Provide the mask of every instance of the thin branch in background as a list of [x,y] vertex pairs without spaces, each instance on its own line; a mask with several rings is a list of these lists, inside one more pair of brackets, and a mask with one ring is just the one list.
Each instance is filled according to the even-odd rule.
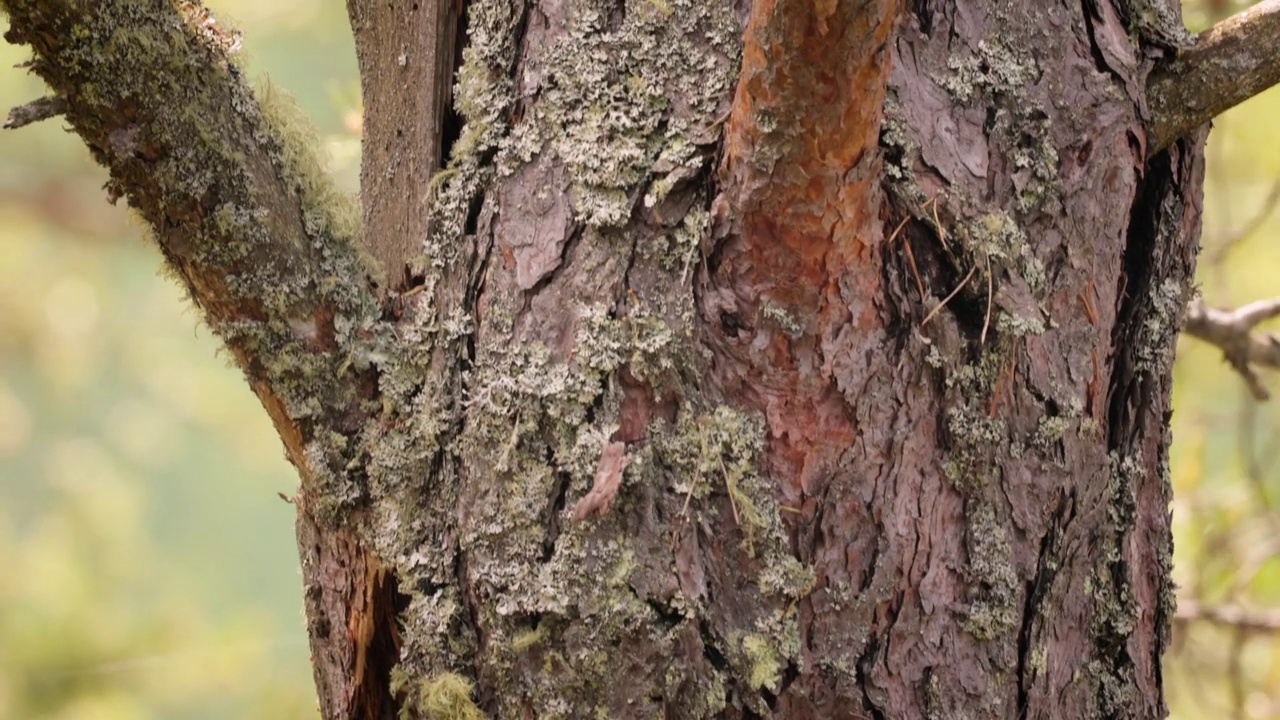
[[1209,262],[1212,266],[1217,266],[1225,262],[1229,255],[1245,240],[1254,234],[1266,221],[1280,203],[1280,177],[1272,185],[1260,208],[1250,220],[1222,239],[1214,243],[1215,247]]
[[1260,608],[1252,608],[1236,604],[1204,605],[1191,601],[1179,600],[1177,612],[1174,619],[1178,623],[1200,622],[1257,633],[1271,633],[1280,632],[1280,609]]
[[1253,333],[1253,328],[1260,323],[1280,314],[1280,298],[1272,298],[1253,302],[1230,312],[1207,307],[1200,297],[1189,303],[1184,329],[1185,333],[1223,349],[1225,358],[1244,379],[1255,399],[1266,400],[1271,396],[1251,368],[1255,365],[1280,369],[1280,339],[1270,333]]
[[[1258,425],[1259,403],[1246,401],[1241,403],[1236,434],[1241,461],[1261,514],[1270,527],[1271,536],[1263,548],[1255,552],[1250,564],[1240,566],[1233,584],[1235,593],[1243,592],[1246,585],[1251,582],[1264,563],[1280,551],[1280,516],[1268,488],[1266,473],[1275,465],[1277,443],[1268,442],[1264,448],[1259,448]],[[1250,568],[1249,572],[1244,572],[1245,568]]]
[[11,109],[3,125],[3,129],[15,129],[63,114],[67,108],[67,103],[64,98],[57,96],[47,96],[29,102]]

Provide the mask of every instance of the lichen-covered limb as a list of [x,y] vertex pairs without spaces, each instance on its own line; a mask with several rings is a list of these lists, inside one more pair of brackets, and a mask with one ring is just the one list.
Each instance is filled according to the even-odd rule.
[[283,434],[289,455],[307,480],[311,475],[304,449],[313,436],[337,426],[359,400],[357,373],[351,370],[355,341],[378,313],[353,241],[358,226],[349,200],[329,183],[306,135],[306,121],[269,89],[257,99],[217,36],[209,32],[202,18],[189,16],[168,0],[120,0],[100,3],[0,0],[9,17],[8,42],[29,45],[35,56],[31,66],[61,100],[66,120],[110,174],[107,188],[112,200],[123,196],[148,224],[169,266],[183,282],[211,328],[224,340]]
[[1252,329],[1263,321],[1280,315],[1280,297],[1252,302],[1233,311],[1225,311],[1207,307],[1201,299],[1194,300],[1188,308],[1184,332],[1223,349],[1226,358],[1247,382],[1255,398],[1265,401],[1270,395],[1251,369],[1252,364],[1280,369],[1280,340],[1270,333],[1254,334]]
[[11,109],[6,120],[3,125],[3,129],[17,129],[32,123],[47,119],[58,115],[65,111],[65,101],[55,96],[47,96],[24,104]]
[[1223,21],[1201,35],[1194,47],[1181,52],[1176,61],[1152,74],[1148,82],[1149,101],[1152,115],[1149,131],[1148,153],[1154,153],[1225,111],[1280,82],[1280,16],[1280,0],[1265,0]]
[[318,144],[291,102],[266,87],[256,98],[228,53],[234,44],[187,4],[164,0],[119,0],[93,3],[49,0],[0,0],[0,8],[9,14],[8,42],[30,45],[36,58],[31,66],[65,104],[65,119],[109,173],[108,189],[113,200],[123,196],[148,224],[171,270],[185,286],[210,327],[223,340],[273,420],[303,483],[297,502],[310,632],[321,705],[327,717],[380,717],[359,711],[385,706],[386,698],[387,616],[389,581],[354,530],[353,513],[368,492],[361,471],[366,448],[359,437],[380,413],[377,359],[387,341],[370,275],[357,246],[358,217],[353,201],[333,187],[314,152]]

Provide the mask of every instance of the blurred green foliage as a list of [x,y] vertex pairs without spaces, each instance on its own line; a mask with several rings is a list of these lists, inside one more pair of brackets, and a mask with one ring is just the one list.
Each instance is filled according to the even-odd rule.
[[[1204,609],[1228,608],[1260,621],[1280,621],[1280,375],[1263,369],[1258,372],[1274,399],[1258,403],[1217,349],[1184,336],[1179,344],[1175,369],[1172,462],[1174,501],[1175,571],[1181,610],[1174,628],[1174,647],[1165,659],[1165,685],[1174,718],[1280,718],[1280,624],[1273,630],[1204,619]],[[1198,279],[1203,297],[1208,305],[1227,309],[1280,294],[1280,130],[1273,119],[1280,114],[1280,89],[1274,88],[1217,118],[1208,144],[1202,243]],[[1253,4],[1227,0],[1189,0],[1184,6],[1188,23],[1196,31]]]
[[[55,120],[0,135],[0,579],[0,719],[315,718],[290,508],[275,493],[291,494],[297,480],[263,411],[173,283],[158,278],[159,257],[123,207],[110,207],[102,199],[103,172],[91,164],[81,144]],[[1183,338],[1176,373],[1173,464],[1176,576],[1185,605],[1242,607],[1263,612],[1280,604],[1280,400],[1258,404],[1214,348]],[[1225,308],[1280,294],[1280,212],[1267,212],[1280,194],[1279,92],[1274,90],[1221,117],[1210,140],[1200,283],[1209,304]],[[296,95],[325,135],[339,180],[354,191],[358,169],[358,83],[344,8],[338,0],[222,0],[214,5],[221,27],[242,26],[248,66]],[[1280,634],[1184,617],[1176,623],[1174,648],[1166,660],[1166,687],[1174,717],[1280,717]],[[0,108],[41,96],[41,84],[16,71],[0,72]],[[1188,24],[1200,29],[1248,4],[1229,0],[1199,0],[1186,5]],[[24,60],[24,51],[0,44],[0,68]],[[1280,396],[1280,381],[1264,375],[1274,394]]]
[[[291,508],[276,493],[292,494],[297,481],[266,415],[174,283],[158,276],[160,258],[127,210],[105,203],[105,172],[92,164],[81,142],[57,119],[0,135],[0,579],[0,719],[200,719],[305,718],[318,716],[309,663]],[[358,177],[358,83],[345,6],[338,0],[217,0],[212,5],[220,28],[243,27],[245,65],[295,94],[328,140],[335,174],[354,192]],[[45,94],[40,82],[10,68],[26,58],[26,50],[0,44],[0,108],[12,107]]]

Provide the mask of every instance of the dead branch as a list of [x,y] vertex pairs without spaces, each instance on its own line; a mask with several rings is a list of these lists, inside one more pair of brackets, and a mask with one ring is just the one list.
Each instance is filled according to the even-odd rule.
[[1280,369],[1280,339],[1270,333],[1255,334],[1253,330],[1256,325],[1280,314],[1280,297],[1253,302],[1230,312],[1207,307],[1201,298],[1196,298],[1188,307],[1184,330],[1187,334],[1219,347],[1227,360],[1245,380],[1256,399],[1265,401],[1270,395],[1251,368],[1255,365]]
[[409,8],[403,3],[351,0],[347,2],[360,71],[363,110],[362,135],[361,197],[368,250],[379,264],[389,291],[405,290],[406,266],[423,253],[421,242],[429,233],[431,181],[448,158],[443,142],[455,68],[464,38],[458,13],[464,5],[456,0],[423,0]]
[[1227,110],[1280,82],[1280,54],[1275,49],[1280,46],[1280,0],[1265,0],[1219,23],[1201,35],[1193,47],[1181,52],[1176,60],[1152,73],[1148,81],[1148,99],[1152,117],[1149,127],[1148,153],[1153,154]]
[[[358,212],[353,199],[337,190],[316,155],[317,142],[306,119],[277,91],[252,92],[239,67],[228,58],[239,37],[217,30],[207,12],[188,3],[0,0],[9,22],[6,41],[31,47],[37,61],[30,66],[65,103],[65,120],[109,173],[109,198],[125,198],[149,226],[170,270],[185,286],[210,328],[222,339],[272,419],[301,478],[302,491],[294,496],[309,618],[327,629],[311,632],[319,701],[323,717],[380,717],[385,688],[378,674],[382,655],[368,650],[388,623],[390,600],[379,562],[349,519],[366,486],[354,468],[364,467],[365,434],[378,426],[378,382],[382,308],[357,244]],[[328,618],[333,618],[350,632],[328,632]]]
[[3,125],[3,129],[15,129],[62,114],[66,109],[66,103],[64,99],[56,96],[49,96],[34,100],[11,109],[6,120]]

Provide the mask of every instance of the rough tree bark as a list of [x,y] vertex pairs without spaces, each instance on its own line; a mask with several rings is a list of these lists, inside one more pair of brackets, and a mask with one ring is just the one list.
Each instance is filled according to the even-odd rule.
[[[1170,362],[1193,271],[1199,220],[1203,130],[1152,146],[1147,77],[1188,42],[1171,1],[998,3],[975,0],[755,0],[485,0],[382,3],[349,0],[367,105],[362,238],[279,98],[247,89],[224,34],[189,2],[5,0],[10,41],[32,45],[35,70],[56,93],[28,113],[61,112],[111,174],[110,194],[128,197],[269,411],[302,478],[296,502],[308,624],[323,717],[1144,718],[1164,715],[1159,669],[1173,609],[1167,468]],[[452,110],[440,81],[458,67]]]

